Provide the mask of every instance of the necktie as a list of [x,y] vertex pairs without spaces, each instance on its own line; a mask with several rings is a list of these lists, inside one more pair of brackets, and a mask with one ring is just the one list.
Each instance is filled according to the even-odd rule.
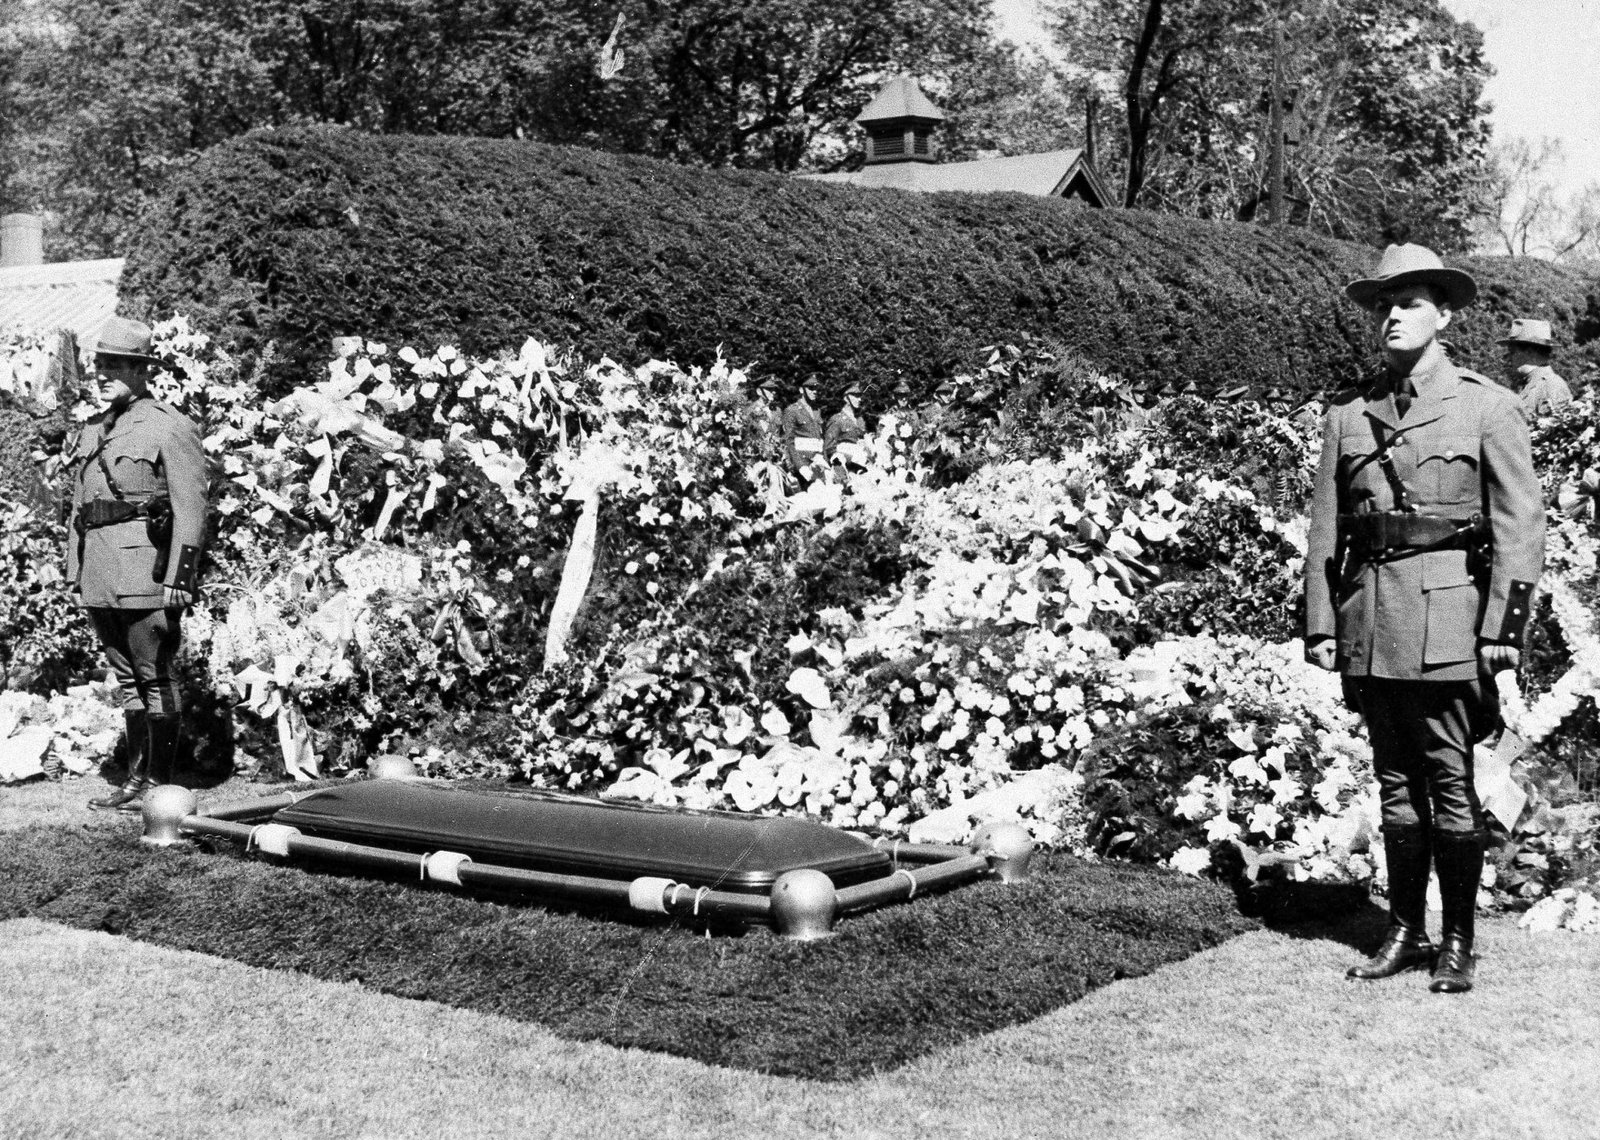
[[1395,385],[1394,400],[1399,416],[1403,418],[1406,414],[1415,396],[1415,389],[1409,377],[1402,377],[1397,380]]

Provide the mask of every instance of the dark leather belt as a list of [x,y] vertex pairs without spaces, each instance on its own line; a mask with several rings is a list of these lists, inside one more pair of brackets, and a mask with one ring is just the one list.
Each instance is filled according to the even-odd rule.
[[1469,546],[1474,539],[1488,532],[1481,516],[1465,519],[1453,519],[1441,516],[1403,512],[1372,512],[1363,514],[1339,515],[1338,522],[1340,534],[1355,548],[1370,552],[1383,552],[1412,548],[1445,549]]
[[77,509],[75,526],[81,531],[122,523],[135,519],[149,517],[149,509],[146,501],[134,502],[111,499],[95,499],[82,504]]

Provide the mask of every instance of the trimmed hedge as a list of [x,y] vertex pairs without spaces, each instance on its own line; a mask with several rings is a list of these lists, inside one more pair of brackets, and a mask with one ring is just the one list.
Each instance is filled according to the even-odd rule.
[[218,854],[145,848],[126,824],[102,823],[86,827],[37,827],[9,833],[0,854],[0,920],[26,915],[339,982],[354,980],[396,994],[541,1024],[560,1035],[677,1054],[713,1064],[823,1080],[858,1079],[978,1034],[1037,1017],[1118,978],[1141,976],[1255,927],[1223,886],[1170,873],[1041,856],[1038,874],[1018,885],[979,884],[844,920],[831,940],[795,944],[762,932],[708,939],[685,927],[653,924],[634,915],[602,916],[491,902],[408,883],[349,877],[239,858],[227,843]]
[[[693,169],[644,158],[509,140],[367,135],[338,127],[250,133],[207,151],[150,210],[127,260],[122,293],[146,317],[184,310],[248,350],[276,340],[285,358],[272,383],[288,384],[325,355],[329,336],[355,334],[422,346],[451,342],[474,354],[513,348],[526,334],[631,361],[657,356],[701,365],[718,351],[783,377],[819,372],[828,395],[858,379],[879,402],[901,377],[919,397],[991,343],[1045,336],[1134,381],[1214,392],[1243,384],[1307,391],[1344,384],[1371,360],[1363,318],[1341,298],[1341,284],[1374,264],[1372,251],[1293,230],[1201,221],[1138,211],[1097,211],[1034,196],[875,192],[760,173]],[[1548,316],[1567,345],[1600,334],[1600,287],[1569,271],[1541,264],[1482,258],[1471,263],[1485,297],[1453,336],[1466,359],[1491,368],[1499,356],[1492,343],[1514,314]]]

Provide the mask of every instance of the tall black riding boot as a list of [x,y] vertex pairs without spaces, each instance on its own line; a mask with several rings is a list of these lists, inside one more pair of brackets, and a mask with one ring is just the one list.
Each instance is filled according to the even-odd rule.
[[[154,787],[172,783],[175,763],[181,731],[181,716],[175,713],[149,714],[147,719],[148,731],[149,786]],[[126,804],[121,810],[133,811],[142,809],[142,802]]]
[[1384,840],[1389,882],[1390,924],[1383,943],[1373,957],[1350,968],[1346,976],[1364,980],[1388,978],[1412,969],[1426,969],[1431,963],[1433,948],[1425,929],[1427,887],[1430,867],[1429,831],[1420,824],[1384,827]]
[[1435,993],[1462,993],[1472,989],[1475,964],[1473,951],[1476,905],[1483,865],[1484,833],[1480,831],[1462,832],[1436,831],[1434,835],[1434,860],[1439,879],[1443,919],[1443,933],[1430,987]]
[[88,807],[98,810],[112,810],[139,801],[148,785],[148,735],[146,710],[124,710],[127,757],[127,775],[122,785],[105,795],[88,801]]

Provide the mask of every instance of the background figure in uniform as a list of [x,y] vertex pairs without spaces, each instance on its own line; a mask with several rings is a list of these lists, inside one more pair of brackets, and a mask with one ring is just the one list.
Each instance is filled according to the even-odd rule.
[[781,423],[781,413],[778,407],[779,389],[778,382],[774,378],[766,377],[758,384],[753,393],[753,399],[763,418],[763,429],[776,433]]
[[815,375],[806,377],[800,384],[797,399],[783,410],[781,422],[782,441],[787,465],[804,483],[827,478],[826,462],[823,453],[823,423],[815,407],[817,396]]
[[151,334],[147,325],[113,317],[100,332],[94,356],[106,412],[88,423],[68,453],[69,529],[67,539],[67,573],[88,613],[120,689],[127,733],[128,777],[120,787],[89,805],[103,809],[137,810],[148,787],[170,782],[181,729],[181,704],[172,667],[180,641],[180,614],[196,600],[196,581],[206,528],[208,475],[199,433],[192,421],[149,395],[148,384],[157,361],[150,354]]
[[828,420],[824,430],[824,454],[829,463],[837,463],[848,467],[852,463],[861,465],[859,443],[865,436],[866,428],[860,414],[860,384],[853,383],[845,389],[842,407]]
[[1390,903],[1389,933],[1374,957],[1348,971],[1353,978],[1378,979],[1430,965],[1434,949],[1424,925],[1430,862],[1439,876],[1444,926],[1430,986],[1435,992],[1461,992],[1472,988],[1474,916],[1487,832],[1473,781],[1472,747],[1494,729],[1499,713],[1491,674],[1517,665],[1534,585],[1543,567],[1544,501],[1532,464],[1527,426],[1510,391],[1452,364],[1436,339],[1458,310],[1476,297],[1475,281],[1420,245],[1387,248],[1374,278],[1350,283],[1345,295],[1371,312],[1386,368],[1361,390],[1339,393],[1328,408],[1312,506],[1306,565],[1306,659],[1344,674],[1346,691],[1367,720],[1381,800]]
[[1565,380],[1550,367],[1554,344],[1551,327],[1548,321],[1528,318],[1513,319],[1509,334],[1498,341],[1505,349],[1505,379],[1508,387],[1518,394],[1524,415],[1530,422],[1558,411],[1573,401],[1573,395]]

